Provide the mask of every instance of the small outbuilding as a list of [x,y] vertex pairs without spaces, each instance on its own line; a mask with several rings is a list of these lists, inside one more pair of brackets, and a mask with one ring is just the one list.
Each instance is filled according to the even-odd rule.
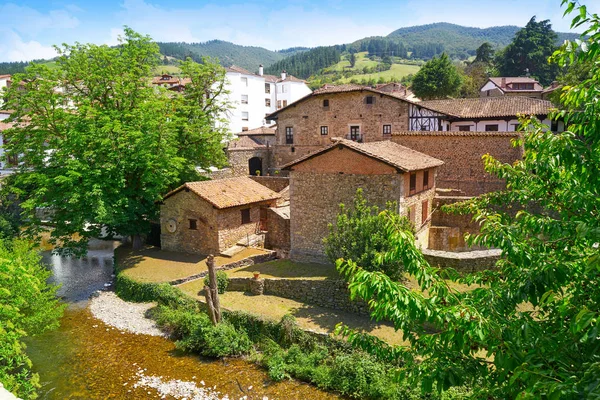
[[161,233],[161,246],[164,250],[199,254],[220,253],[234,245],[239,241],[265,229],[266,225],[266,209],[276,205],[279,194],[247,177],[231,178],[187,183],[165,195],[160,211]]
[[323,239],[328,233],[328,224],[335,223],[340,204],[351,205],[358,189],[362,189],[365,197],[369,202],[384,208],[387,202],[396,202],[400,213],[409,217],[414,224],[419,242],[423,247],[427,247],[428,229],[431,218],[437,168],[444,164],[441,160],[389,141],[361,143],[343,139],[336,139],[332,145],[298,159],[282,167],[290,173],[290,232],[291,258],[299,260],[325,261]]

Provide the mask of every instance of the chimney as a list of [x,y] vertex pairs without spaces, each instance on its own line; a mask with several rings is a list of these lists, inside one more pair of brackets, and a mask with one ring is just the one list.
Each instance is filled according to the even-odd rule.
[[506,79],[507,78],[503,77],[501,79],[501,88],[505,88],[506,86]]
[[261,65],[260,63],[258,73],[261,76],[263,76],[263,71],[264,73],[263,67],[262,63]]
[[285,70],[283,70],[281,74],[281,79],[284,80],[286,79],[287,74]]

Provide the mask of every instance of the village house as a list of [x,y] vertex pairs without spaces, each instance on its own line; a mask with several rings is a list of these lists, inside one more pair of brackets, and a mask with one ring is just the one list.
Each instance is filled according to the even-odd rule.
[[543,86],[535,79],[528,77],[490,77],[486,83],[480,88],[480,97],[514,96],[521,96],[540,99],[542,98]]
[[227,92],[226,100],[234,107],[223,116],[227,121],[229,130],[233,132],[241,132],[267,125],[271,123],[265,116],[311,93],[305,81],[288,74],[284,71],[278,76],[263,74],[263,65],[260,65],[256,74],[239,67],[233,66],[226,68],[226,83],[225,88]]
[[180,78],[177,77],[169,74],[163,74],[160,76],[155,77],[151,80],[153,85],[161,86],[167,88],[167,89],[175,86],[180,84]]
[[233,246],[240,240],[247,239],[266,228],[266,208],[276,206],[276,200],[282,196],[247,177],[231,178],[197,182],[189,182],[165,195],[160,209],[161,245],[163,250],[200,254],[220,254]]
[[324,261],[323,239],[328,233],[328,224],[334,223],[341,203],[348,205],[352,203],[358,188],[362,189],[365,197],[369,202],[382,208],[389,202],[396,202],[399,212],[407,217],[414,223],[418,243],[426,248],[428,244],[428,228],[432,211],[432,203],[435,193],[437,167],[443,166],[443,161],[389,141],[361,143],[344,139],[335,139],[332,144],[283,166],[290,174],[290,235],[291,259]]
[[233,140],[228,143],[227,152],[229,167],[228,173],[232,176],[259,175],[264,175],[271,165],[270,156],[270,147],[274,144],[275,138],[275,127],[262,126],[257,128],[242,132],[237,133],[237,139]]

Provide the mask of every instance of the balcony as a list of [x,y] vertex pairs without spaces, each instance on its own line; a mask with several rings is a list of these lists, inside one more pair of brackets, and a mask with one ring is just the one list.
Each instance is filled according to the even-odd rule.
[[359,134],[351,133],[345,136],[345,139],[354,141],[358,143],[363,143],[363,138],[364,140],[363,134]]

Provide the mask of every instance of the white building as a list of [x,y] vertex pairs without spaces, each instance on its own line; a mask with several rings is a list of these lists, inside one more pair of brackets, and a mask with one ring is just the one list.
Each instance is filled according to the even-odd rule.
[[255,129],[272,122],[265,120],[265,116],[311,93],[305,81],[287,74],[284,70],[280,77],[263,74],[263,68],[261,64],[257,75],[242,68],[235,66],[228,67],[226,75],[226,89],[229,93],[226,97],[232,108],[225,117],[228,121],[229,130],[234,133]]

